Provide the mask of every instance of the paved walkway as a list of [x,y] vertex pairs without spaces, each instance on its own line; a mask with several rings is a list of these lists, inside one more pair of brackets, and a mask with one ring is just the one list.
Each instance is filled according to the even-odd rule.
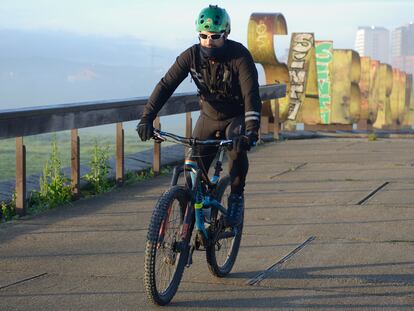
[[[228,278],[218,279],[209,274],[203,252],[196,253],[193,266],[186,270],[179,290],[170,307],[179,310],[212,309],[240,310],[295,309],[301,310],[366,309],[414,310],[414,140],[391,139],[369,142],[365,139],[329,139],[300,140],[266,144],[250,154],[251,165],[246,192],[247,203],[245,232],[239,257],[233,272]],[[144,310],[153,309],[146,302],[142,284],[144,247],[147,227],[152,208],[158,196],[168,185],[169,177],[160,177],[149,181],[126,187],[97,197],[76,202],[71,206],[47,212],[40,216],[0,225],[0,310]],[[281,264],[276,263],[304,243],[303,247]],[[271,266],[262,279],[255,277]]]

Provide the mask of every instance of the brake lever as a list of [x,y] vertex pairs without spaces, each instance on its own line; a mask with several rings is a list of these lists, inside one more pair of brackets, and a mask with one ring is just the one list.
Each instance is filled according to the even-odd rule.
[[154,130],[153,138],[156,143],[161,143],[167,140],[165,139],[167,138],[162,137],[159,132],[155,131]]

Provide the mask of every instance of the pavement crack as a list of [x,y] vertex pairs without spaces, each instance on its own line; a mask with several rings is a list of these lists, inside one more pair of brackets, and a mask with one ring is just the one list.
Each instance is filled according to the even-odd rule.
[[382,184],[369,193],[369,194],[359,201],[356,205],[362,205],[366,203],[369,200],[378,192],[381,190],[391,182],[389,182],[387,181]]
[[0,287],[0,290],[2,290],[18,284],[20,284],[24,282],[30,281],[44,276],[48,274],[48,273],[45,272],[34,276],[23,279],[17,281]]
[[286,170],[271,176],[270,175],[270,179],[273,179],[279,176],[292,172],[294,172],[299,169],[307,165],[308,163],[309,162],[305,162],[303,163],[302,163],[294,167],[290,167],[290,168]]
[[285,256],[280,260],[268,268],[251,279],[246,283],[249,285],[254,286],[261,282],[263,280],[271,273],[281,269],[281,267],[285,262],[291,258],[301,250],[307,245],[313,241],[314,241],[316,237],[312,236],[311,236],[297,247]]

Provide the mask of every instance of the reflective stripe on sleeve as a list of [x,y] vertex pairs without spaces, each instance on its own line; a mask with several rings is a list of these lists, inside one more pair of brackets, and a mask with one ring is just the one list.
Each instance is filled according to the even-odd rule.
[[245,115],[246,117],[251,116],[260,116],[260,113],[256,111],[249,111],[245,112]]
[[253,120],[258,121],[261,119],[257,116],[250,116],[245,118],[245,122]]

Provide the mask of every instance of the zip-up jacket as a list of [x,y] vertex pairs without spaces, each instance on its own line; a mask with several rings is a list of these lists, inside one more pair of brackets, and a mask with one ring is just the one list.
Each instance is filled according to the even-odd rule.
[[245,114],[246,131],[258,131],[260,122],[261,101],[259,93],[258,75],[251,53],[241,44],[231,40],[226,40],[222,59],[214,61],[204,60],[200,52],[200,44],[193,45],[178,56],[175,62],[156,86],[145,107],[142,119],[153,120],[162,107],[178,86],[190,73],[199,91],[201,112],[214,120],[224,120]]

